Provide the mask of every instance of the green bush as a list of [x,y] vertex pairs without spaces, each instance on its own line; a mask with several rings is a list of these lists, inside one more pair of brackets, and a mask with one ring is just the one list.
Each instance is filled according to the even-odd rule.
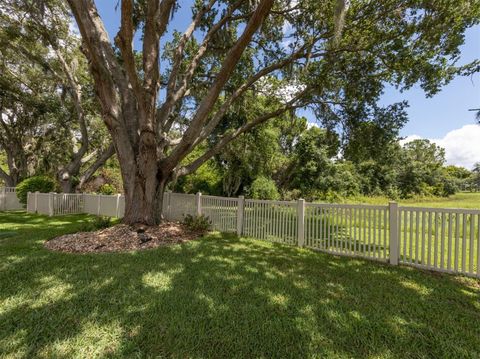
[[99,189],[99,193],[105,195],[112,195],[116,193],[116,189],[113,185],[106,183],[108,184],[103,184]]
[[439,181],[434,188],[434,193],[436,196],[447,197],[454,194],[459,190],[457,182],[452,177],[448,176],[445,176],[441,178],[440,177]]
[[17,196],[22,204],[27,204],[27,198],[28,192],[35,192],[48,193],[54,191],[56,186],[56,182],[52,179],[48,177],[44,176],[35,176],[26,179],[17,185],[16,190]]
[[81,231],[85,232],[89,232],[104,229],[110,227],[115,224],[111,217],[101,216],[96,216],[95,218],[87,222],[81,227]]
[[198,216],[186,215],[182,223],[190,230],[194,231],[205,232],[209,231],[211,228],[211,223],[210,219],[206,216],[202,215]]
[[249,195],[252,199],[275,200],[279,199],[280,195],[276,185],[274,181],[266,177],[260,176],[255,179],[252,184],[250,188]]

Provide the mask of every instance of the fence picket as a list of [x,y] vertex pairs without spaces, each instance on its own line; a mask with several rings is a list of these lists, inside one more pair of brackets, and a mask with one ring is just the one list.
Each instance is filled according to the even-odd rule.
[[452,245],[452,233],[453,235],[452,226],[452,213],[449,213],[448,216],[448,247],[447,252],[448,250],[447,257],[447,269],[450,270],[451,270],[451,265]]
[[473,274],[474,251],[474,215],[472,214],[470,214],[470,236],[469,255],[470,253],[469,260],[469,274]]
[[463,220],[462,233],[463,233],[462,240],[462,269],[461,271],[465,273],[466,271],[466,236],[467,220],[467,216],[464,212],[463,216]]

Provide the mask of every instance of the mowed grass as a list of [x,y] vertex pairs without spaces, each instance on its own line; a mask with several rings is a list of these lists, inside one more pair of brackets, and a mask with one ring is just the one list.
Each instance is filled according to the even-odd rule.
[[[426,198],[417,197],[403,200],[401,199],[397,201],[399,205],[420,207],[437,208],[457,208],[476,209],[480,209],[480,192],[460,192],[456,194],[448,197],[424,197]],[[344,200],[345,203],[360,204],[365,204],[384,205],[388,204],[391,200],[385,197],[377,196],[372,197],[362,196],[350,198]]]
[[392,267],[361,260],[342,258],[285,245],[218,234],[209,235],[200,240],[148,251],[119,254],[78,255],[49,252],[42,247],[45,240],[63,233],[77,231],[88,216],[43,217],[18,213],[0,213],[0,357],[23,358],[165,357],[186,358],[480,358],[480,284],[478,280],[431,273],[404,267]]

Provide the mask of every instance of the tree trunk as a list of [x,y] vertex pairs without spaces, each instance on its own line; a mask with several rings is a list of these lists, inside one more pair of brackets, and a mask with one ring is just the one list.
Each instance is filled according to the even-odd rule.
[[[125,213],[122,222],[128,224],[135,224],[139,223],[149,225],[155,225],[160,223],[163,218],[162,208],[163,206],[163,197],[167,182],[166,178],[162,176],[158,176],[154,168],[150,168],[149,172],[141,174],[138,170],[124,182],[125,204]],[[123,167],[121,161],[119,166]],[[122,168],[122,175],[125,172]]]
[[14,177],[8,174],[1,169],[0,170],[0,176],[4,182],[5,186],[8,187],[17,187],[15,186],[19,183],[16,182]]
[[72,175],[67,171],[65,170],[61,170],[58,175],[58,179],[60,184],[60,186],[62,193],[72,193],[73,191]]
[[158,168],[158,164],[155,139],[152,133],[145,131],[141,133],[139,137],[132,139],[129,138],[129,133],[121,128],[113,129],[112,138],[114,142],[115,149],[120,166],[123,183],[125,199],[125,213],[123,219],[123,223],[130,224],[135,224],[139,223],[149,225],[154,225],[159,223],[162,214],[157,210],[158,196],[162,195],[168,178],[166,174]]
[[[133,1],[122,1],[121,18],[121,26],[116,38],[122,61],[120,61],[109,39],[108,34],[92,0],[68,0],[83,40],[82,48],[89,61],[91,73],[94,79],[96,93],[102,108],[102,117],[112,137],[121,169],[125,195],[125,214],[122,222],[129,224],[140,223],[150,225],[158,224],[162,216],[162,199],[166,184],[173,178],[172,173],[178,174],[178,166],[210,130],[206,128],[206,123],[225,85],[231,76],[244,51],[272,8],[274,0],[262,0],[250,15],[242,33],[226,54],[212,84],[197,108],[193,117],[178,143],[169,153],[162,144],[163,130],[167,133],[171,130],[168,119],[172,109],[186,94],[196,68],[206,50],[211,32],[206,35],[205,40],[185,74],[185,79],[171,95],[166,107],[161,106],[159,122],[157,118],[158,93],[160,88],[160,39],[166,30],[176,2],[172,0],[146,0],[143,31],[142,66],[143,75],[139,76],[132,45],[134,36],[133,15]],[[224,25],[223,20],[227,21],[228,17],[220,20],[214,33]],[[210,152],[203,156],[211,156]],[[207,131],[202,134],[202,128]]]

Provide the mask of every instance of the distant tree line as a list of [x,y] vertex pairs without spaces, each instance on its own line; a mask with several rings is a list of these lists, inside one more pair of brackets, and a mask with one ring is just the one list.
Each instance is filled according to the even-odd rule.
[[460,191],[480,191],[480,163],[471,171],[465,168],[446,164],[444,149],[425,139],[415,140],[400,146],[398,132],[405,118],[400,112],[391,110],[389,122],[384,118],[363,122],[342,137],[333,131],[308,124],[306,119],[282,117],[241,137],[230,145],[221,153],[205,164],[194,174],[185,177],[176,182],[172,188],[176,191],[192,193],[197,192],[228,196],[245,195],[252,198],[265,199],[290,199],[304,198],[310,201],[321,200],[335,201],[342,198],[361,195],[370,196],[385,196],[393,199],[420,196],[448,196]]

